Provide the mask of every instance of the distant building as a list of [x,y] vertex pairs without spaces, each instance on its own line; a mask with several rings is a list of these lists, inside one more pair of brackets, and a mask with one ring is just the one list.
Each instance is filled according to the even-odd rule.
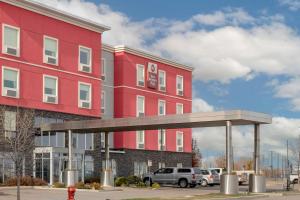
[[[32,109],[36,110],[34,122],[37,127],[42,123],[58,123],[70,120],[78,120],[102,118],[112,118],[139,117],[153,115],[179,114],[191,112],[192,94],[192,68],[136,49],[122,46],[113,47],[101,43],[101,34],[109,29],[108,27],[29,1],[0,0],[0,9],[1,37],[0,44],[1,48],[0,59],[1,74],[0,105],[8,108],[3,115],[16,118],[15,108]],[[111,133],[109,140],[111,151],[112,165],[115,176],[139,175],[149,170],[153,171],[160,167],[169,166],[190,166],[192,158],[191,151],[191,129],[179,129],[177,130],[168,130],[121,132]],[[24,174],[31,175],[44,179],[51,184],[63,180],[63,172],[67,165],[67,134],[59,132],[50,132],[42,135],[35,133],[35,148],[30,159],[24,161]],[[103,135],[94,133],[78,134],[74,133],[72,141],[75,151],[75,165],[79,171],[79,179],[83,180],[98,177],[101,170],[103,154],[101,156],[104,140]],[[9,150],[5,144],[5,133],[0,133],[0,182],[4,181],[13,174],[13,164],[4,156]],[[29,169],[25,168],[31,161],[35,164]]]

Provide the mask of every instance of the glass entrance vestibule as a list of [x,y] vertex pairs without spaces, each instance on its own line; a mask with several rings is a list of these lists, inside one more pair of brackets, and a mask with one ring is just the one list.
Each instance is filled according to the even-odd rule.
[[[36,147],[33,152],[34,156],[34,164],[33,177],[40,178],[47,182],[51,185],[56,182],[63,183],[64,179],[64,172],[66,168],[67,170],[68,164],[68,148],[52,147]],[[74,149],[74,153],[73,157],[72,166],[74,166],[74,169],[78,171],[78,175],[77,180],[84,182],[85,179],[91,178],[94,170],[94,162],[92,156],[88,155],[85,155],[85,151],[81,149]]]

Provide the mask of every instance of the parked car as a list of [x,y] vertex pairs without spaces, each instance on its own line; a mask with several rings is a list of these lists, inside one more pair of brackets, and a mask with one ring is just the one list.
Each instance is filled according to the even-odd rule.
[[220,179],[219,175],[215,170],[207,169],[199,169],[200,171],[201,176],[202,174],[202,179],[199,184],[202,186],[209,186],[207,185],[211,186],[215,185],[220,184]]
[[219,177],[220,180],[222,174],[226,173],[226,169],[224,168],[207,168],[210,170],[214,170],[218,173]]
[[290,174],[290,182],[294,184],[298,184],[298,174]]
[[199,174],[195,173],[195,172],[193,168],[180,168],[170,167],[168,168],[163,168],[159,169],[153,173],[144,174],[143,177],[143,182],[147,185],[152,185],[152,183],[166,184],[177,185],[182,188],[185,188],[189,186],[194,187],[199,183],[202,176]]
[[248,174],[246,173],[238,173],[237,171],[238,180],[238,184],[241,185],[247,182],[248,180]]

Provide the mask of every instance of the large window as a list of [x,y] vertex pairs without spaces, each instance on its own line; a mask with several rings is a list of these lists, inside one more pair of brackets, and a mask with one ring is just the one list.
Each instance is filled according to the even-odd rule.
[[176,92],[177,90],[177,95],[182,96],[183,96],[184,92],[183,91],[183,76],[177,75],[176,80],[176,90],[177,88]]
[[148,167],[146,162],[136,162],[138,161],[134,162],[134,174],[135,176],[139,176],[139,177],[143,175],[148,172]]
[[46,36],[44,36],[44,63],[50,64],[53,65],[58,65],[58,41],[57,39]]
[[144,65],[137,64],[137,86],[141,86],[144,87],[145,85],[145,69]]
[[78,149],[89,150],[93,150],[94,148],[94,134],[92,133],[85,133],[78,134],[74,133],[72,134],[73,140],[73,147]]
[[166,89],[166,72],[161,70],[159,70],[159,89],[160,91],[164,91],[165,93]]
[[52,103],[57,104],[58,100],[58,78],[56,77],[50,76],[46,76],[45,74],[44,79],[44,92],[43,97],[44,95],[44,99],[43,101],[47,103]]
[[2,47],[2,52],[5,54],[7,54],[15,56],[20,56],[20,30],[19,28],[8,25],[3,24],[2,30],[3,28],[2,36],[3,34]]
[[19,71],[20,70],[6,67],[3,67],[2,70],[2,96],[12,97],[15,98],[19,98]]
[[164,151],[165,149],[166,151],[166,130],[164,129],[160,129],[162,130],[158,130],[158,150]]
[[179,131],[177,131],[176,134],[176,142],[177,140],[176,145],[177,143],[176,147],[177,145],[177,151],[179,152],[183,152],[183,132]]
[[65,147],[65,133],[63,132],[43,132],[42,135],[39,135],[35,136],[35,146],[43,146],[60,147]]
[[158,115],[165,115],[166,113],[166,102],[163,100],[159,100],[158,103]]
[[145,98],[142,96],[137,96],[137,104],[136,102],[137,108],[137,114],[136,112],[137,117],[145,116]]
[[85,108],[90,109],[91,107],[91,84],[83,83],[79,83],[79,107],[81,108]]
[[92,63],[91,65],[92,61],[92,50],[89,48],[81,46],[79,46],[79,70],[81,71],[90,73],[92,68],[91,69]]
[[176,103],[176,114],[183,114],[184,113],[183,110],[183,104],[179,103]]
[[5,138],[11,138],[15,137],[16,133],[16,112],[10,111],[5,111],[4,114],[4,124]]
[[143,131],[137,131],[136,134],[137,138],[136,136],[137,144],[137,149],[144,149],[145,145],[145,132]]
[[104,114],[105,112],[105,91],[102,91],[101,94],[101,113]]

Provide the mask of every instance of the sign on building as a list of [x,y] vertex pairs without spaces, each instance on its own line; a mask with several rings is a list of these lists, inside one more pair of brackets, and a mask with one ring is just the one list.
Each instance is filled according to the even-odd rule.
[[153,63],[150,63],[149,61],[148,66],[148,70],[147,85],[149,88],[156,89],[157,87],[157,81],[158,83],[157,76],[157,64]]

